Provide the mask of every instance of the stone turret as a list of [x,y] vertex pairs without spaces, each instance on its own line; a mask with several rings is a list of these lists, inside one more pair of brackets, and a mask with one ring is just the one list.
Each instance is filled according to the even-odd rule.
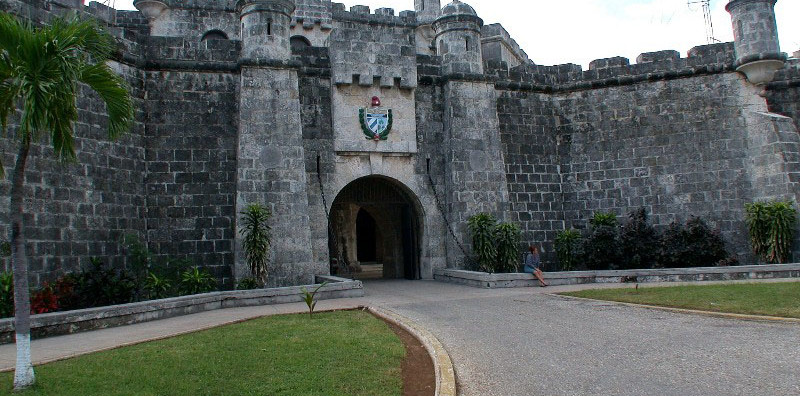
[[415,9],[417,20],[420,24],[430,24],[434,22],[441,14],[441,5],[440,0],[415,0]]
[[726,9],[731,15],[734,33],[737,70],[746,75],[749,81],[755,84],[765,84],[773,79],[775,71],[783,67],[786,56],[780,49],[774,10],[774,6],[777,0],[732,0],[727,4]]
[[436,42],[437,52],[442,58],[442,73],[446,75],[455,73],[472,74],[483,74],[483,68],[481,41],[481,28],[484,22],[477,15],[475,11],[470,5],[455,0],[442,9],[442,15],[432,24],[436,34]]
[[239,0],[237,5],[240,12],[242,49],[241,59],[247,61],[261,61],[265,60],[280,61],[289,60],[291,56],[290,41],[290,32],[291,16],[295,8],[294,0]]

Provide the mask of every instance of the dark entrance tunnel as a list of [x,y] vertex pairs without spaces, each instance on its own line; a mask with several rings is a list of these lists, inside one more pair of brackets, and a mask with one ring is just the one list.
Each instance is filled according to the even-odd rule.
[[361,279],[383,278],[388,279],[419,279],[421,220],[420,211],[412,194],[399,182],[383,177],[371,176],[356,180],[345,187],[335,199],[331,208],[331,226],[329,230],[329,243],[331,262],[331,273]]

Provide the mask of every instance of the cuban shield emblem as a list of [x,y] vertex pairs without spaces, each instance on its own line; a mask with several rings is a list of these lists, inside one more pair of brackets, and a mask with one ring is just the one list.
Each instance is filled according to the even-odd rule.
[[376,141],[387,140],[388,136],[392,128],[393,118],[392,109],[381,108],[381,103],[379,97],[372,97],[371,107],[359,109],[359,118],[362,130],[367,139]]

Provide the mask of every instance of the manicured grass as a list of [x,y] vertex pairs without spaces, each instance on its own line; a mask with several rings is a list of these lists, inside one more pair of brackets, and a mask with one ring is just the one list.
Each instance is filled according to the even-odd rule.
[[[36,388],[20,395],[193,395],[402,395],[401,365],[405,354],[404,344],[384,322],[365,312],[346,311],[315,314],[313,320],[306,315],[273,316],[178,337],[84,356],[36,367],[37,383]],[[0,378],[0,394],[11,394],[13,373],[1,373]]]
[[800,318],[800,282],[780,283],[721,284],[717,285],[638,288],[587,290],[562,294],[572,296],[613,301],[720,312]]

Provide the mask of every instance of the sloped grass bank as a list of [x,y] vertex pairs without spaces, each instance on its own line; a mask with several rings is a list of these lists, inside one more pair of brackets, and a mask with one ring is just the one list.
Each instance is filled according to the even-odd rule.
[[[344,395],[402,395],[401,365],[405,354],[404,345],[386,323],[363,311],[320,312],[311,319],[306,315],[272,316],[177,337],[88,355],[37,367],[37,384],[35,388],[20,395]],[[11,393],[13,373],[1,373],[0,378],[0,394]]]
[[570,296],[622,302],[718,312],[800,318],[800,282],[783,282],[781,283],[758,283],[663,287],[657,287],[613,289],[587,290],[561,294]]

